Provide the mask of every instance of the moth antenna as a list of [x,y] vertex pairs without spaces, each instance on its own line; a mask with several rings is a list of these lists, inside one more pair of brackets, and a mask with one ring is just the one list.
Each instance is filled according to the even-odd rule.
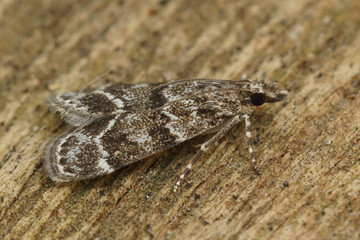
[[105,76],[112,72],[114,69],[115,68],[110,68],[110,69],[103,73],[97,77],[95,78],[83,87],[78,93],[74,99],[78,98],[79,95],[88,87],[93,83],[96,81],[100,80],[101,79]]

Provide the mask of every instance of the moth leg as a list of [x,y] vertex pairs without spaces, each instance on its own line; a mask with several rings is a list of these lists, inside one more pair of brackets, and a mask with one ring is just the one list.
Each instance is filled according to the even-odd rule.
[[252,140],[251,125],[250,118],[248,114],[245,114],[241,116],[244,118],[245,118],[245,128],[247,140],[249,153],[250,155],[251,161],[254,169],[257,175],[260,175],[260,171],[255,158],[254,155],[254,153],[252,145]]
[[214,145],[216,145],[221,138],[235,125],[239,122],[241,121],[240,115],[236,115],[229,121],[225,124],[223,128],[222,128],[210,139],[206,142],[201,145],[200,149],[195,156],[187,166],[184,172],[181,174],[179,179],[174,187],[173,191],[176,192],[178,187],[180,186],[181,182],[187,174],[188,174],[192,167],[200,157],[200,156]]

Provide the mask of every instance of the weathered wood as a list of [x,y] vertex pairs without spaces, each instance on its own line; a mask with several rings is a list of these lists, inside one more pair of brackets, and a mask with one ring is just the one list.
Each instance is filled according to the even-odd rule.
[[[0,5],[0,239],[61,239],[65,238],[138,239],[360,239],[360,63],[360,2],[356,0],[343,1],[277,0],[255,1],[246,0],[210,1],[33,1],[5,0]],[[109,176],[89,181],[65,184],[56,184],[50,181],[43,172],[41,163],[42,147],[45,142],[66,129],[66,125],[42,103],[52,93],[62,93],[79,89],[109,68],[115,68],[115,73],[107,76],[107,80],[98,81],[92,85],[97,87],[105,82],[151,82],[162,81],[162,72],[171,79],[206,77],[239,79],[245,74],[249,77],[277,82],[279,86],[291,90],[287,100],[255,113],[252,118],[257,143],[256,154],[262,173],[261,177],[255,177],[249,162],[243,125],[236,126],[212,152],[204,155],[194,167],[185,184],[176,195],[170,190],[196,150],[195,146],[204,141],[204,137],[193,140],[164,153],[125,168]]]

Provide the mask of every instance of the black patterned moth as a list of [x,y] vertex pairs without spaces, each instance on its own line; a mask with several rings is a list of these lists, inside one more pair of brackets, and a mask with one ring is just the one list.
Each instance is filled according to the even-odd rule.
[[92,178],[110,173],[125,166],[172,147],[200,135],[214,133],[212,137],[201,146],[198,152],[188,165],[175,186],[175,192],[181,181],[201,155],[214,145],[236,124],[244,118],[249,151],[255,171],[259,172],[254,156],[251,137],[251,126],[249,116],[256,106],[281,101],[287,96],[288,92],[284,90],[276,90],[274,83],[246,80],[202,79],[187,79],[164,83],[125,85],[121,84],[105,85],[96,90],[85,93],[70,93],[51,97],[46,102],[53,112],[58,112],[64,120],[75,128],[71,131],[52,139],[45,147],[44,154],[44,168],[50,178],[57,182],[66,182]]

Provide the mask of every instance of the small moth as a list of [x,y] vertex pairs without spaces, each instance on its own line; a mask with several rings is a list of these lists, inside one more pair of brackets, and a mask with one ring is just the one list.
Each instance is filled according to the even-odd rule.
[[49,141],[45,147],[43,159],[45,171],[52,180],[58,182],[66,182],[92,178],[110,173],[125,166],[143,159],[156,153],[168,149],[197,136],[210,133],[215,133],[209,140],[203,143],[195,157],[192,159],[176,184],[174,190],[179,186],[181,181],[201,155],[214,145],[236,124],[244,118],[250,157],[256,172],[259,172],[254,156],[251,137],[251,125],[249,117],[255,106],[282,101],[289,93],[285,90],[276,90],[274,83],[246,80],[227,80],[199,78],[201,79],[187,79],[163,83],[126,85],[122,84],[105,85],[96,90],[85,93],[70,93],[51,97],[46,102],[50,107],[51,111],[59,113],[66,123],[73,125],[74,129]]

